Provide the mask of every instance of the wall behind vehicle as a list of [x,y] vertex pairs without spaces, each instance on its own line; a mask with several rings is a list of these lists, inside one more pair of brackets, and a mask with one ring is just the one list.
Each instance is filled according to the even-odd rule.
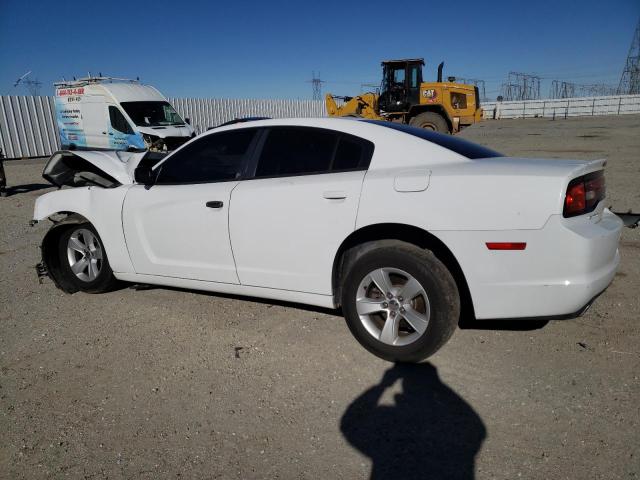
[[560,118],[579,116],[593,116],[627,114],[635,114],[640,113],[640,95],[620,95],[616,96],[582,97],[559,99],[534,100],[522,101],[484,102],[481,105],[485,119],[494,119],[533,118],[537,117]]
[[[60,149],[59,135],[56,120],[53,96],[0,96],[0,146],[4,151],[6,158],[22,158],[48,156]],[[169,98],[169,101],[183,118],[189,118],[198,135],[210,128],[236,118],[263,116],[275,118],[298,117],[321,117],[326,116],[324,101],[302,100],[217,99]]]
[[[54,97],[40,96],[0,96],[0,146],[8,159],[49,156],[60,148],[58,131],[55,118]],[[169,101],[183,118],[189,118],[197,133],[201,133],[209,128],[236,118],[256,116],[265,116],[274,118],[297,117],[324,117],[326,113],[324,101],[302,100],[215,99],[169,98]],[[640,95],[617,96],[491,103],[482,103],[485,118],[505,118],[555,117],[560,118],[572,116],[608,115],[640,113]]]

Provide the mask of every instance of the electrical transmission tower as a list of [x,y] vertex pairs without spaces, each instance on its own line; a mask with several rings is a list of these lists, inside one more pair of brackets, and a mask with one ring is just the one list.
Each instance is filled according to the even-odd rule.
[[585,97],[606,96],[616,95],[618,89],[614,86],[603,84],[592,84],[590,85],[578,85],[578,92],[577,96]]
[[556,99],[568,98],[572,98],[576,96],[575,94],[577,85],[574,83],[557,80],[553,80],[551,83],[551,86],[549,94],[549,98]]
[[516,72],[509,72],[507,82],[502,84],[501,93],[505,101],[516,100],[535,100],[540,99],[540,87],[541,77],[536,75]]
[[640,94],[640,19],[635,30],[634,36],[631,44],[624,68],[617,91],[618,94]]
[[322,100],[322,83],[326,83],[320,79],[320,75],[319,71],[316,77],[316,72],[312,72],[312,79],[307,81],[312,84],[313,97],[311,98],[314,100]]
[[552,80],[549,98],[560,99],[566,98],[585,97],[610,96],[616,94],[616,87],[604,84],[589,84],[591,85],[579,84],[558,80]]
[[28,79],[23,81],[23,83],[27,88],[32,96],[38,96],[40,92],[40,89],[42,85],[42,83],[36,79]]
[[479,94],[482,102],[487,102],[486,94],[485,81],[480,79],[468,78],[464,78],[456,77],[456,82],[463,84],[472,85],[478,88]]
[[28,90],[31,95],[35,96],[39,95],[42,83],[36,79],[26,78],[31,74],[31,70],[23,75],[19,78],[17,80],[14,84],[14,88],[21,84],[25,86]]

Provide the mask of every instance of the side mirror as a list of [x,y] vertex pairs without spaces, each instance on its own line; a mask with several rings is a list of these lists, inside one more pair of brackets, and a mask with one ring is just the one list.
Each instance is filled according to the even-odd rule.
[[150,166],[138,166],[134,172],[134,178],[136,183],[145,185],[146,186],[150,186],[154,184],[156,179],[156,172],[154,172]]
[[186,117],[185,120],[185,121],[187,124],[191,124],[190,118]]

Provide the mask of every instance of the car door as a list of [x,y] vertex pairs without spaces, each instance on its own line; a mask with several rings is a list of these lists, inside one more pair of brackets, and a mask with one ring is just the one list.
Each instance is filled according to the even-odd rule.
[[246,285],[331,295],[331,275],[335,253],[342,242],[354,229],[361,187],[373,150],[373,144],[366,140],[331,130],[303,127],[272,127],[264,133],[259,154],[254,155],[254,178],[242,182],[232,191],[230,215],[230,233],[240,283]]
[[245,171],[249,154],[254,145],[255,129],[241,129],[205,135],[191,142],[168,157],[158,167],[157,181],[151,186],[135,185],[129,189],[123,207],[123,224],[127,246],[136,273],[237,284],[238,280],[229,238],[228,219],[230,194]]

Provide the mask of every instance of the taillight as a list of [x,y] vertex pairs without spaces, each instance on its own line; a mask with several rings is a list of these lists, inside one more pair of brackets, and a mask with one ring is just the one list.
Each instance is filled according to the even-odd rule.
[[565,198],[563,213],[563,217],[571,217],[588,213],[594,210],[599,202],[605,198],[605,182],[603,170],[573,179],[568,186]]

